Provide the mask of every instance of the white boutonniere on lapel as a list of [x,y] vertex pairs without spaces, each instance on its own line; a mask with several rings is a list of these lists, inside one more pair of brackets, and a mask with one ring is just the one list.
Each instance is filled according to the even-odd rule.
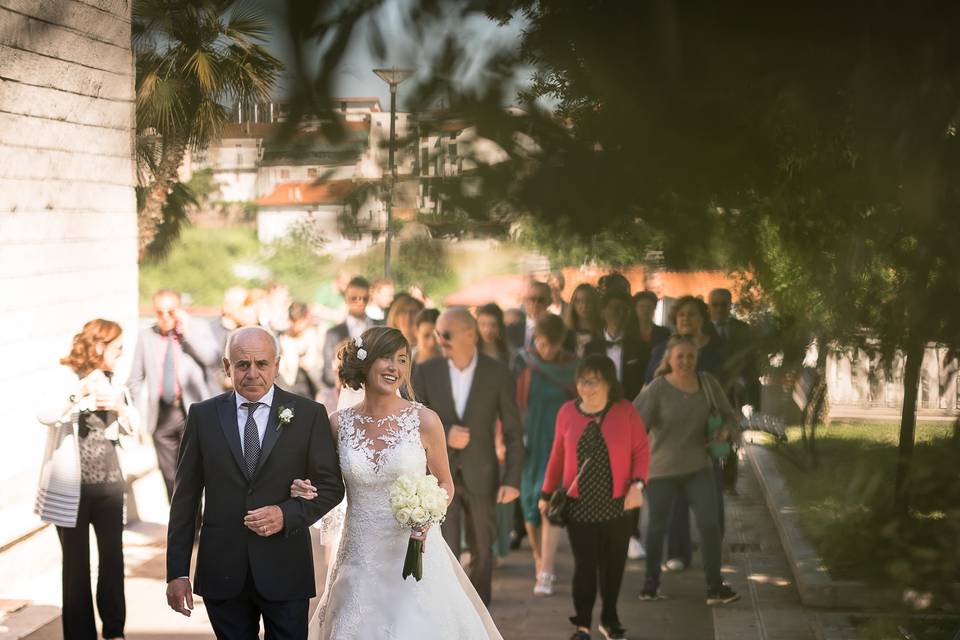
[[278,413],[278,424],[276,428],[278,432],[285,426],[291,422],[295,416],[294,410],[292,406],[289,405],[281,407]]

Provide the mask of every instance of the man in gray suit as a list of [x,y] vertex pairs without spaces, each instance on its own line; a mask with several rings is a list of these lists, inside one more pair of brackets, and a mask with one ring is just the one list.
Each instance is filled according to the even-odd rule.
[[182,308],[180,294],[171,290],[160,290],[152,297],[156,321],[154,325],[140,332],[128,382],[128,386],[135,399],[143,392],[146,396],[146,429],[152,436],[160,470],[166,486],[168,498],[172,497],[178,451],[187,411],[191,405],[210,396],[204,369],[217,360],[219,350],[207,323],[192,320]]
[[[489,604],[491,597],[492,573],[492,546],[495,535],[495,510],[497,503],[511,503],[518,497],[524,454],[522,427],[515,396],[515,383],[507,365],[480,353],[477,348],[477,328],[475,320],[466,309],[454,308],[443,313],[437,321],[436,330],[443,357],[431,359],[417,366],[414,372],[413,386],[417,398],[436,412],[442,420],[447,437],[448,452],[455,485],[455,496],[442,527],[443,536],[455,554],[459,557],[462,531],[466,534],[467,547],[471,553],[470,579],[484,603]],[[502,421],[506,456],[504,477],[501,484],[495,445],[495,432],[497,419]]]

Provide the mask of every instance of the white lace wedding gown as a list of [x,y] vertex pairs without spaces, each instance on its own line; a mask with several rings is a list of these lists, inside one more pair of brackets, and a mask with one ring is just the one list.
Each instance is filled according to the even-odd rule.
[[489,614],[441,535],[439,527],[433,527],[429,532],[423,559],[423,581],[401,577],[410,531],[396,524],[389,502],[389,488],[398,477],[405,474],[422,475],[426,473],[426,457],[420,436],[420,404],[414,403],[399,414],[378,420],[362,415],[352,407],[339,412],[338,452],[347,494],[347,510],[336,559],[327,579],[326,587],[310,627],[310,640],[502,640]]

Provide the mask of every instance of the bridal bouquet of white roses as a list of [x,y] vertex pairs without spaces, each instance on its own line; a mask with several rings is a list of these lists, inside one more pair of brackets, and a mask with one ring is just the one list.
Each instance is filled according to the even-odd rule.
[[[390,491],[390,502],[393,513],[398,523],[403,527],[408,527],[419,532],[429,526],[441,524],[445,517],[448,503],[448,493],[439,486],[437,478],[432,475],[402,475],[392,485]],[[411,537],[406,554],[402,575],[404,579],[411,575],[419,582],[422,577],[422,564],[423,540]]]

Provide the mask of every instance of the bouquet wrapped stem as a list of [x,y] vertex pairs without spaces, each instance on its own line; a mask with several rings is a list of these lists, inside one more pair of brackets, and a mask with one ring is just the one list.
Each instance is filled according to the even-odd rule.
[[411,537],[408,544],[402,575],[403,580],[412,575],[419,582],[422,578],[423,570],[422,561],[424,541],[415,537]]
[[423,563],[422,559],[425,541],[424,531],[430,526],[440,524],[445,517],[448,500],[447,492],[440,487],[435,476],[429,475],[417,476],[405,475],[398,478],[390,488],[390,504],[396,520],[400,526],[411,529],[411,534],[406,553],[402,574],[403,580],[412,575],[419,582],[423,575]]

